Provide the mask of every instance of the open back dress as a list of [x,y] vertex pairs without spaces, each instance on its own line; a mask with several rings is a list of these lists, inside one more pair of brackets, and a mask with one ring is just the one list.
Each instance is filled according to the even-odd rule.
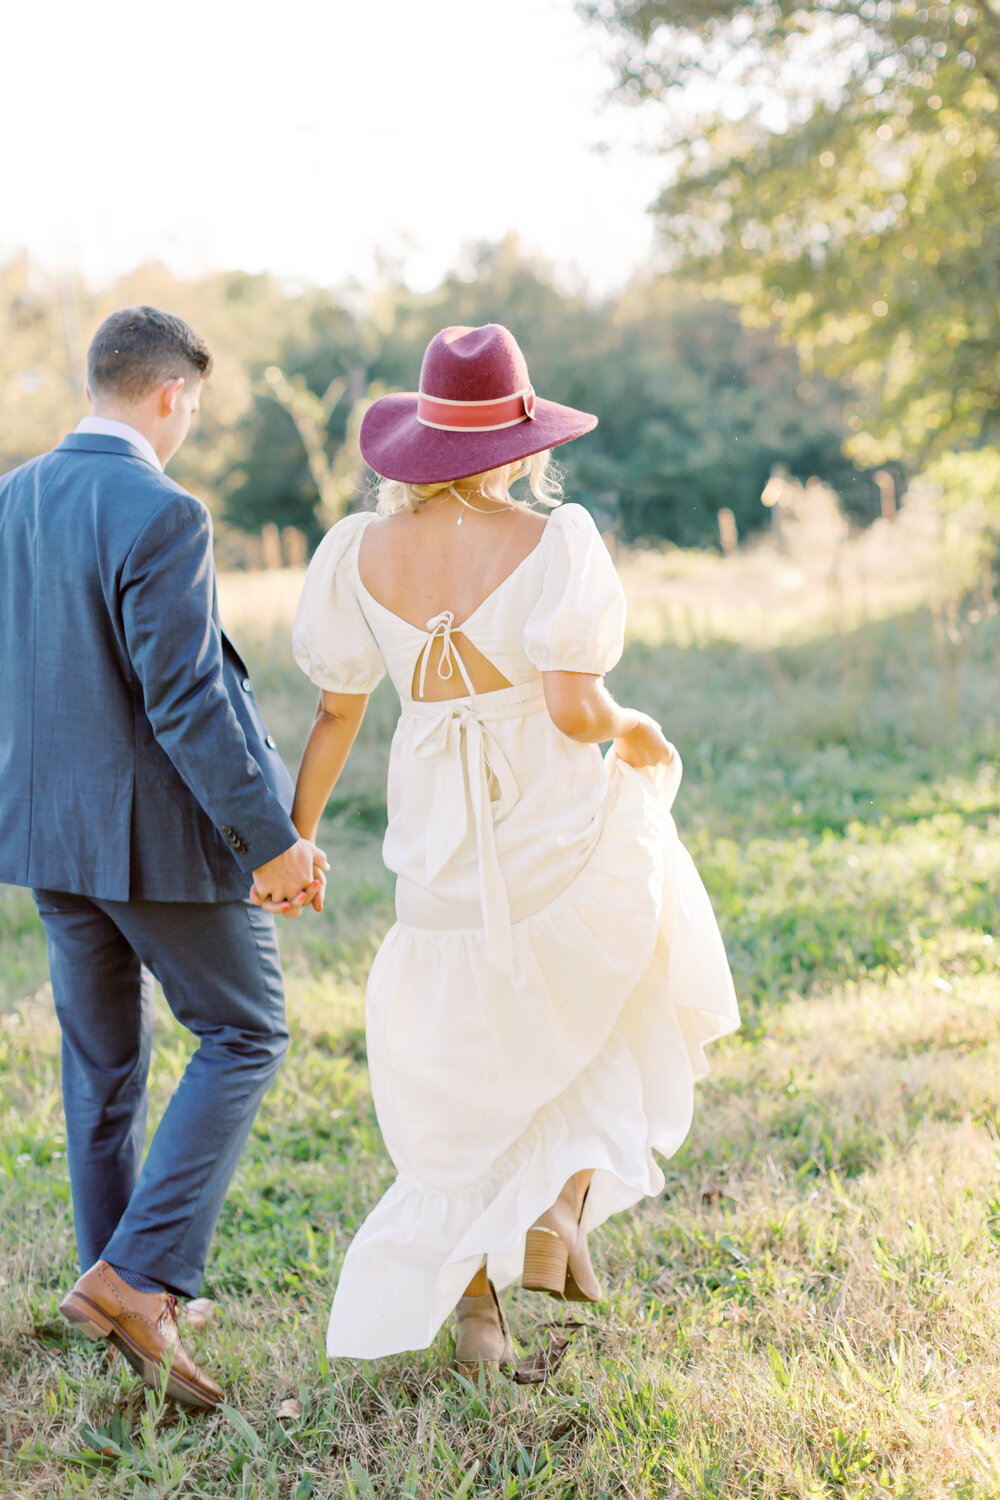
[[[674,828],[670,808],[680,780],[680,762],[643,772],[559,732],[545,709],[542,672],[606,673],[623,649],[625,602],[612,561],[586,509],[567,503],[551,513],[535,549],[460,623],[446,610],[417,628],[378,602],[361,581],[357,555],[372,514],[349,515],[330,530],[310,565],[294,628],[295,659],[317,688],[337,693],[368,694],[388,671],[402,706],[390,753],[385,863],[396,876],[396,919],[373,961],[366,996],[367,1050],[375,1110],[397,1177],[349,1245],[327,1330],[330,1355],[369,1358],[428,1346],[483,1261],[498,1290],[520,1277],[526,1232],[577,1170],[596,1169],[582,1219],[585,1230],[664,1187],[656,1157],[675,1153],[691,1127],[694,1081],[708,1071],[703,1047],[738,1025],[738,1009],[722,941],[703,885]],[[512,685],[477,695],[453,639],[461,633]],[[422,699],[428,669],[453,680],[458,696],[438,702]]]

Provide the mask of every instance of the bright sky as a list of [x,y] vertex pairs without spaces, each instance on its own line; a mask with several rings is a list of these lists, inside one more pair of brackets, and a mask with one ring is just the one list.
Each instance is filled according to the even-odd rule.
[[197,4],[151,4],[146,0],[51,0],[3,8],[0,114],[0,256],[21,245],[48,266],[70,265],[99,280],[156,256],[183,273],[236,266],[333,285],[374,279],[377,251],[389,256],[416,287],[434,286],[468,242],[516,232],[525,244],[600,290],[619,285],[650,252],[653,237],[644,210],[663,180],[663,164],[635,149],[639,119],[602,101],[611,77],[604,38],[577,17],[572,0],[213,0]]

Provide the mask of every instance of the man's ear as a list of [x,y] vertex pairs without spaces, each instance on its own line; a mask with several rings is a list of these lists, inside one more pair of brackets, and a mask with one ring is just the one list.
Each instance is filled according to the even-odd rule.
[[160,389],[160,399],[161,415],[166,416],[172,414],[175,408],[177,400],[181,390],[185,384],[184,377],[177,377],[164,382]]

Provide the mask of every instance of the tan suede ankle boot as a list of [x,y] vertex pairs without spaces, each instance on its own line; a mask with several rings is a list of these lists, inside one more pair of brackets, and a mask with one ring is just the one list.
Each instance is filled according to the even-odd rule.
[[498,1368],[515,1362],[516,1355],[500,1302],[492,1282],[487,1282],[487,1293],[477,1296],[462,1296],[456,1308],[458,1324],[455,1353],[456,1364],[461,1373],[472,1380],[477,1379],[480,1366]]
[[522,1284],[526,1289],[543,1290],[560,1300],[598,1302],[603,1299],[603,1294],[592,1267],[586,1233],[579,1226],[589,1186],[577,1210],[578,1189],[575,1178],[569,1178],[553,1206],[541,1216],[527,1233]]

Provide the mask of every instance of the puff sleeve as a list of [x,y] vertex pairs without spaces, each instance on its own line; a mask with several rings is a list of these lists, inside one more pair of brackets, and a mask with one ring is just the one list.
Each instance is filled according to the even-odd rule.
[[387,671],[379,646],[364,615],[358,598],[356,557],[364,531],[373,517],[365,513],[348,516],[333,526],[322,541],[309,565],[293,628],[293,655],[298,666],[319,689],[331,692],[369,694]]
[[545,573],[541,594],[527,620],[524,632],[524,649],[529,660],[540,672],[560,670],[602,675],[616,665],[623,651],[626,608],[624,595],[613,562],[589,512],[578,504],[565,504],[554,512],[547,523]]

